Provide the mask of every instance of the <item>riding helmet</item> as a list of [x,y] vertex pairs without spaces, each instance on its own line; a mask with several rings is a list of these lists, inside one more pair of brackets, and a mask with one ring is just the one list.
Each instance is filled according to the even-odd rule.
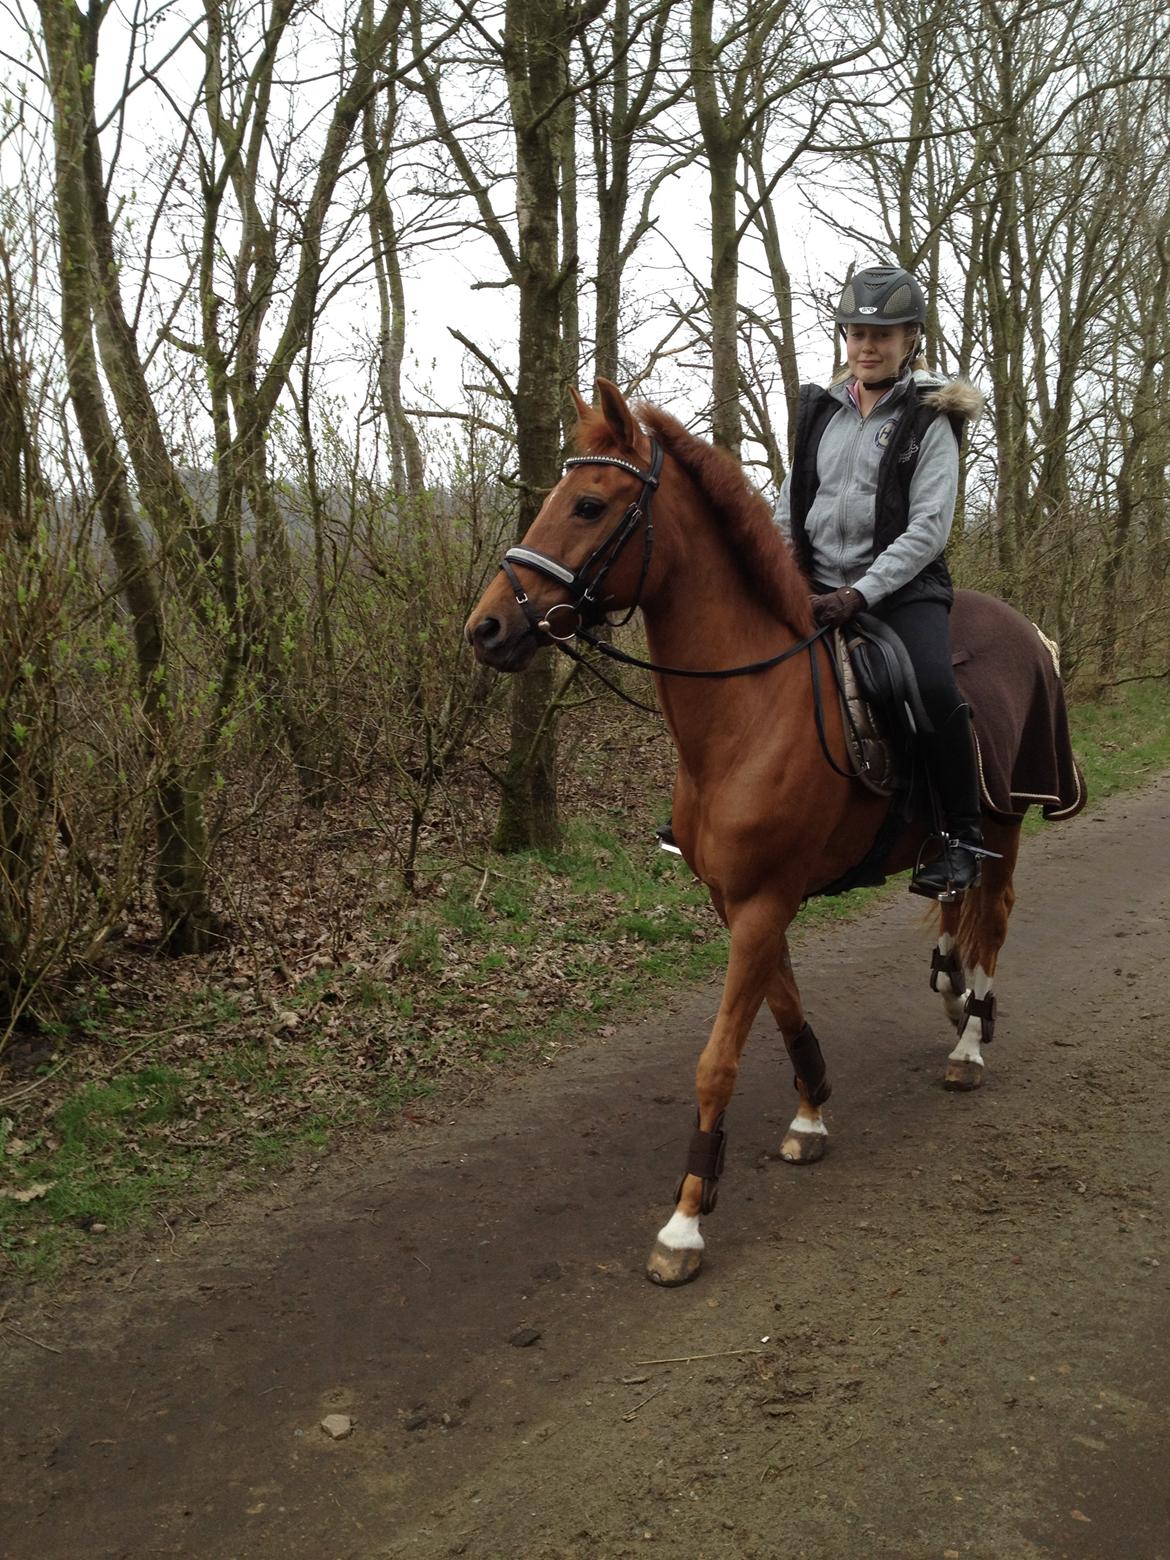
[[845,285],[835,312],[835,321],[843,329],[850,324],[894,325],[904,323],[916,323],[924,326],[927,318],[927,307],[925,295],[917,280],[905,269],[894,266],[871,266],[858,271]]

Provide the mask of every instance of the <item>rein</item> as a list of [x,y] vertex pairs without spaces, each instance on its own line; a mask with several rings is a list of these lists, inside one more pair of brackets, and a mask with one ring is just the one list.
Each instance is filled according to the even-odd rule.
[[[728,668],[700,669],[665,666],[630,655],[589,632],[589,625],[606,619],[597,593],[640,524],[644,523],[643,562],[633,600],[624,617],[610,626],[621,627],[628,623],[638,607],[651,562],[653,539],[651,505],[663,465],[663,450],[657,439],[650,438],[651,460],[649,472],[614,456],[578,456],[565,461],[563,470],[589,465],[617,467],[640,479],[643,487],[637,499],[628,507],[620,521],[576,571],[523,544],[507,550],[500,565],[531,628],[551,639],[558,649],[583,666],[624,701],[650,714],[661,713],[626,694],[569,644],[576,638],[615,662],[660,675],[696,679],[724,679],[763,672],[808,651],[818,740],[828,763],[840,775],[853,778],[832,759],[825,730],[820,679],[814,647],[830,630],[829,624],[820,627],[773,657]],[[514,564],[524,565],[577,593],[576,601],[555,604],[541,617],[534,608],[515,571]],[[570,614],[563,627],[554,621],[554,614]]]

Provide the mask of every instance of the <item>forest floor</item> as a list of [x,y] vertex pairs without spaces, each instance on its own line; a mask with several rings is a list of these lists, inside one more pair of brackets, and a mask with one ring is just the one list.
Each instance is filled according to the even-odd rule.
[[[669,1202],[689,1129],[693,1064],[718,996],[713,982],[693,986],[637,1024],[613,1023],[542,1068],[499,1076],[477,1100],[423,1099],[393,1135],[354,1135],[325,1155],[288,1162],[272,1185],[207,1204],[199,1218],[123,1244],[56,1285],[17,1289],[2,1313],[0,1530],[5,1560],[174,1555],[216,1560],[406,1557],[710,1557],[1160,1560],[1170,1556],[1170,1377],[1166,1032],[1170,1013],[1170,776],[1025,841],[1015,916],[998,981],[1001,1020],[981,1092],[956,1096],[940,1087],[949,1032],[925,978],[928,939],[917,902],[888,895],[852,924],[812,929],[800,943],[796,969],[834,1081],[828,1158],[798,1171],[774,1157],[793,1103],[789,1070],[770,1022],[757,1023],[731,1114],[731,1146],[719,1209],[706,1223],[710,1260],[693,1286],[666,1292],[646,1284],[642,1265]],[[352,1432],[335,1442],[320,1427],[328,1414],[348,1416]]]

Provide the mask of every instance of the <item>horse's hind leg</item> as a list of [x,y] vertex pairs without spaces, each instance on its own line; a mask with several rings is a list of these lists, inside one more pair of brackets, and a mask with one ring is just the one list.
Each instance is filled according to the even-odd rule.
[[930,983],[932,989],[942,997],[947,1018],[956,1029],[960,1028],[964,1015],[964,1003],[967,987],[966,976],[957,951],[957,943],[961,909],[961,903],[941,905],[939,937],[932,955]]
[[[949,1089],[970,1090],[981,1086],[984,1074],[982,1047],[993,1038],[995,1018],[993,979],[1014,901],[1013,876],[1018,850],[1020,829],[1017,825],[989,824],[986,832],[988,848],[999,852],[999,858],[984,859],[981,886],[964,896],[952,945],[966,973],[966,987],[957,1024],[958,1038],[949,1058],[943,1084]],[[943,935],[947,935],[945,910]]]

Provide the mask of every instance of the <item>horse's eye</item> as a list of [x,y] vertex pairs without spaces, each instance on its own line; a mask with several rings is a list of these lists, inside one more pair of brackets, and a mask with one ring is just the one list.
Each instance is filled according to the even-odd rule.
[[602,515],[606,506],[604,501],[597,497],[581,496],[575,501],[573,513],[583,519],[594,520]]

